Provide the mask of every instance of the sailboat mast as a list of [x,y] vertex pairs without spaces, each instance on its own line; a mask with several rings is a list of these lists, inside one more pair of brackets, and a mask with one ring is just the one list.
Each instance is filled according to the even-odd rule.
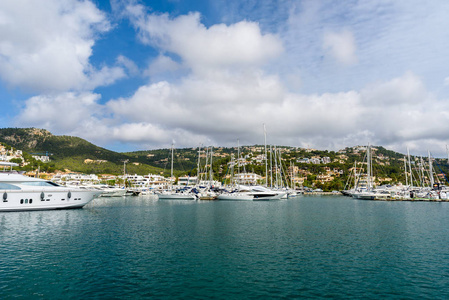
[[371,161],[370,146],[368,143],[367,154],[367,184],[368,190],[371,190]]
[[237,165],[237,173],[240,174],[240,153],[239,138],[238,141],[238,150]]
[[431,158],[430,151],[428,151],[429,167],[429,175],[430,179],[431,187],[433,187],[434,183],[433,173],[432,164]]
[[408,146],[407,149],[408,161],[410,176],[410,185],[412,188],[413,184],[413,177],[411,165],[411,160]]
[[201,145],[200,143],[198,150],[198,156],[197,171],[197,182],[199,185],[200,181],[200,165],[201,149]]
[[293,177],[296,175],[294,169],[293,164],[292,166],[292,161],[290,161],[290,185],[293,190],[294,188],[293,181]]
[[274,185],[277,189],[279,181],[278,171],[278,167],[277,150],[276,145],[274,145],[274,169],[276,170],[276,174],[275,183]]
[[273,155],[272,150],[272,145],[270,145],[270,188],[274,187],[273,186],[273,179],[272,175],[273,171],[272,159]]
[[404,166],[405,174],[406,186],[408,186],[408,176],[407,172],[408,174],[407,169],[407,160],[405,156],[404,157]]
[[424,163],[422,155],[420,158],[420,178],[421,176],[420,181],[421,187],[424,187],[425,186],[424,179]]
[[264,142],[265,158],[265,178],[266,176],[265,184],[266,188],[268,185],[268,170],[267,155],[267,151],[266,134],[266,129],[265,124],[263,124],[264,136]]
[[210,173],[209,186],[213,185],[212,184],[213,176],[213,171],[212,167],[213,161],[213,149],[211,145],[210,154]]
[[173,167],[174,151],[174,146],[172,143],[171,156],[171,178],[173,178]]

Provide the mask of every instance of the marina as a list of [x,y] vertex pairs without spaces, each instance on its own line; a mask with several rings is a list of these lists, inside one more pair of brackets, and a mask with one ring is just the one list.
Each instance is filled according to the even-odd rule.
[[117,0],[11,1],[0,1],[0,91],[3,100],[0,126],[0,299],[194,299],[232,300],[301,299],[449,299],[449,129],[443,125],[449,119],[448,25],[449,1],[353,1],[297,0],[293,1]]

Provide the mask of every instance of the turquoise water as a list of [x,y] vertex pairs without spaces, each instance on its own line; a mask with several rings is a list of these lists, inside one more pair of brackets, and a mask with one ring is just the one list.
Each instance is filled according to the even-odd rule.
[[300,197],[283,201],[262,202],[188,201],[161,201],[148,197],[97,199],[83,209],[54,211],[0,213],[0,300],[15,297],[33,299],[133,299],[145,298],[158,299],[186,299],[337,298],[345,299],[352,298],[449,299],[449,203],[429,203],[360,201],[338,196],[324,197]]

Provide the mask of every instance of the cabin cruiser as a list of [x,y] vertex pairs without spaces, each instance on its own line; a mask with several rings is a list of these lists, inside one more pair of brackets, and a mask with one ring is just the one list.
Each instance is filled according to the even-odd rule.
[[254,197],[255,196],[245,193],[240,193],[235,191],[233,192],[225,192],[219,195],[218,194],[217,200],[237,201],[253,201]]
[[[274,190],[258,185],[253,186],[243,185],[239,185],[237,191],[237,195],[245,195],[251,197],[253,201],[260,201],[277,200],[284,199],[287,197],[287,193],[283,191]],[[243,199],[246,200],[251,200],[249,199]]]
[[[0,204],[0,211],[48,210],[55,209],[62,209],[81,208],[101,194],[101,191],[96,190],[72,188],[61,186],[53,182],[37,178],[28,177],[14,171],[0,172],[0,193],[1,197]],[[18,166],[16,164],[5,162],[0,162],[0,166],[9,167]]]

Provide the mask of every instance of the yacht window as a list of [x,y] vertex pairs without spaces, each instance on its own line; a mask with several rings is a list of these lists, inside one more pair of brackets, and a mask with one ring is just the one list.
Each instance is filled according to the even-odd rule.
[[24,200],[22,198],[20,201],[20,204],[23,204],[24,202]]
[[21,184],[29,186],[60,186],[54,183],[49,181],[29,181],[27,182],[21,182]]
[[29,201],[30,205],[31,204],[33,200],[31,198]]
[[17,186],[11,184],[5,183],[0,183],[0,190],[19,190],[21,189]]
[[28,203],[28,199],[25,199],[25,203],[27,204]]

